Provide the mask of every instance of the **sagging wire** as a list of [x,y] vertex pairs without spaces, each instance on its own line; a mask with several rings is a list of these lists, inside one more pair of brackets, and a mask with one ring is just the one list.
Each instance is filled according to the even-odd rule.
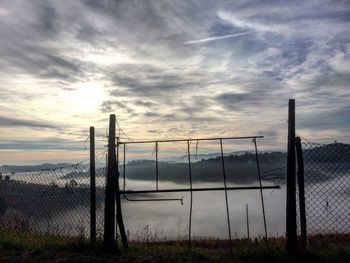
[[300,135],[295,136],[298,137],[299,137],[307,143],[310,144],[315,144],[311,142],[307,140],[307,139]]
[[227,189],[227,184],[225,166],[223,148],[222,139],[219,139],[220,144],[221,156],[222,165],[224,182],[225,194],[226,212],[227,216],[227,220],[229,235],[229,243],[230,251],[232,251],[232,243],[231,228],[229,212],[229,207]]
[[84,140],[84,148],[83,152],[84,152],[88,149],[87,148],[86,144],[87,142],[90,138],[90,136],[86,136],[88,137]]
[[187,147],[188,165],[189,170],[190,188],[190,207],[189,224],[189,244],[188,242],[189,248],[191,248],[191,237],[192,223],[192,219],[193,203],[193,199],[192,182],[192,178],[191,161],[190,146],[190,142],[188,139],[187,143]]
[[198,150],[198,146],[199,142],[200,141],[196,140],[195,153],[195,160],[197,160]]
[[103,155],[103,159],[104,157],[104,156],[108,151],[109,150],[105,150],[105,151],[98,153],[95,158],[96,162],[100,164],[102,166],[106,166],[106,163],[104,164],[97,158],[101,155]]
[[[286,167],[279,167],[277,168],[271,169],[262,173],[262,179],[267,180],[273,180],[274,185],[277,186],[281,184],[282,179],[285,179],[285,175]],[[272,197],[272,193],[276,190],[274,189],[272,189],[270,193],[270,197]]]
[[327,195],[325,202],[325,206],[324,209],[327,214],[328,215],[332,214],[332,211],[328,197]]
[[159,190],[159,176],[158,161],[158,152],[159,150],[158,143],[157,141],[155,145],[156,155],[156,189]]
[[154,154],[158,152],[159,148],[158,146],[158,142],[156,140],[155,144],[156,143],[154,147],[151,155],[153,156]]
[[132,141],[133,141],[133,139],[127,135],[121,127],[117,119],[116,118],[116,123],[118,127],[119,135],[118,137],[121,138],[121,134],[123,134],[126,138],[127,140]]
[[108,142],[109,135],[108,128],[106,128],[105,131],[106,135],[105,133],[105,137],[107,140]]
[[[123,191],[123,196],[125,200],[134,202],[153,201],[180,201],[181,205],[183,205],[183,197],[179,198],[150,198],[136,199],[132,199],[127,196],[125,192],[126,190],[126,147],[124,143],[123,146]],[[156,156],[158,156],[158,144],[156,141],[156,147],[155,145],[156,151]],[[158,172],[158,160],[157,158],[156,165],[156,175]],[[159,189],[158,186],[158,176],[156,177],[157,181],[156,180],[157,184],[156,183],[157,190]]]
[[256,138],[253,138],[252,141],[255,147],[256,163],[258,172],[258,176],[260,188],[260,193],[262,206],[263,218],[265,234],[265,240],[267,247],[268,245],[268,238],[266,221],[265,210],[263,193],[262,188],[262,180],[260,170],[259,157],[258,155],[257,142]]
[[180,159],[182,161],[187,157],[188,157],[190,149],[190,147],[192,143],[191,141],[187,140],[187,144],[189,144],[189,146],[185,153]]

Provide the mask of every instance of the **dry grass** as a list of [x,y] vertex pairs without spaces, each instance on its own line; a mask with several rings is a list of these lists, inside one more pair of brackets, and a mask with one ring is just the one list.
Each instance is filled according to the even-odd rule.
[[[310,244],[318,244],[316,249],[311,247],[296,258],[291,258],[286,255],[284,248],[284,237],[269,238],[269,247],[267,247],[262,237],[256,240],[240,239],[233,240],[233,251],[228,250],[229,244],[228,240],[206,239],[199,239],[193,240],[191,249],[189,249],[187,241],[141,242],[131,242],[128,249],[122,249],[119,245],[119,250],[111,254],[105,253],[99,241],[96,246],[92,247],[87,240],[83,238],[63,237],[51,235],[42,235],[28,232],[24,233],[15,229],[6,228],[1,230],[0,235],[0,262],[192,262],[196,263],[211,262],[304,262],[312,263],[331,262],[350,262],[350,245],[346,242],[326,244],[326,240],[332,240],[337,237],[333,235],[315,236],[311,237]],[[348,241],[349,235],[340,236]]]

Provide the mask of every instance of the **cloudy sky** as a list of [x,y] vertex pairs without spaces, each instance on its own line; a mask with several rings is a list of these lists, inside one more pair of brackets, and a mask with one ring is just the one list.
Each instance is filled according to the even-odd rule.
[[109,113],[115,113],[123,129],[132,139],[201,137],[235,135],[266,135],[261,147],[267,149],[282,149],[286,147],[287,110],[288,98],[295,98],[297,107],[297,133],[311,141],[324,142],[350,142],[350,1],[181,1],[79,0],[35,1],[0,0],[0,163],[26,162],[36,160],[57,160],[85,158],[84,143],[91,125],[96,126],[99,143],[104,144]]

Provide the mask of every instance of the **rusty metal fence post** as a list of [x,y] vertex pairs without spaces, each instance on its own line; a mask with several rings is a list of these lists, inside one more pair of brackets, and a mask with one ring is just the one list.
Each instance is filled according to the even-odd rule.
[[117,152],[116,165],[117,169],[117,173],[116,186],[115,184],[116,190],[116,207],[117,211],[116,218],[117,224],[119,228],[121,240],[125,248],[129,247],[128,246],[127,238],[124,225],[121,206],[120,192],[119,181],[120,175],[118,167],[119,167],[119,138],[117,138],[117,147],[116,145]]
[[95,167],[95,131],[94,127],[90,127],[90,241],[92,245],[95,244],[96,240],[96,183],[95,172],[96,174]]
[[304,162],[302,150],[302,146],[300,137],[296,137],[296,144],[297,162],[298,166],[297,175],[298,188],[299,198],[299,208],[300,220],[301,242],[301,248],[304,249],[306,248],[307,231],[306,220],[305,198],[304,177]]

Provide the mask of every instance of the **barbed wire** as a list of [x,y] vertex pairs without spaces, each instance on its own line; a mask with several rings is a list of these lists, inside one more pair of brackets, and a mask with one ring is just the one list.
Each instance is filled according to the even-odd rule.
[[128,136],[121,127],[121,126],[118,121],[116,117],[116,123],[118,128],[119,136],[117,137],[121,138],[121,134],[122,135],[126,136],[123,138],[126,139],[130,141],[133,141],[133,139]]
[[197,160],[198,150],[199,141],[197,139],[195,149],[195,160]]

